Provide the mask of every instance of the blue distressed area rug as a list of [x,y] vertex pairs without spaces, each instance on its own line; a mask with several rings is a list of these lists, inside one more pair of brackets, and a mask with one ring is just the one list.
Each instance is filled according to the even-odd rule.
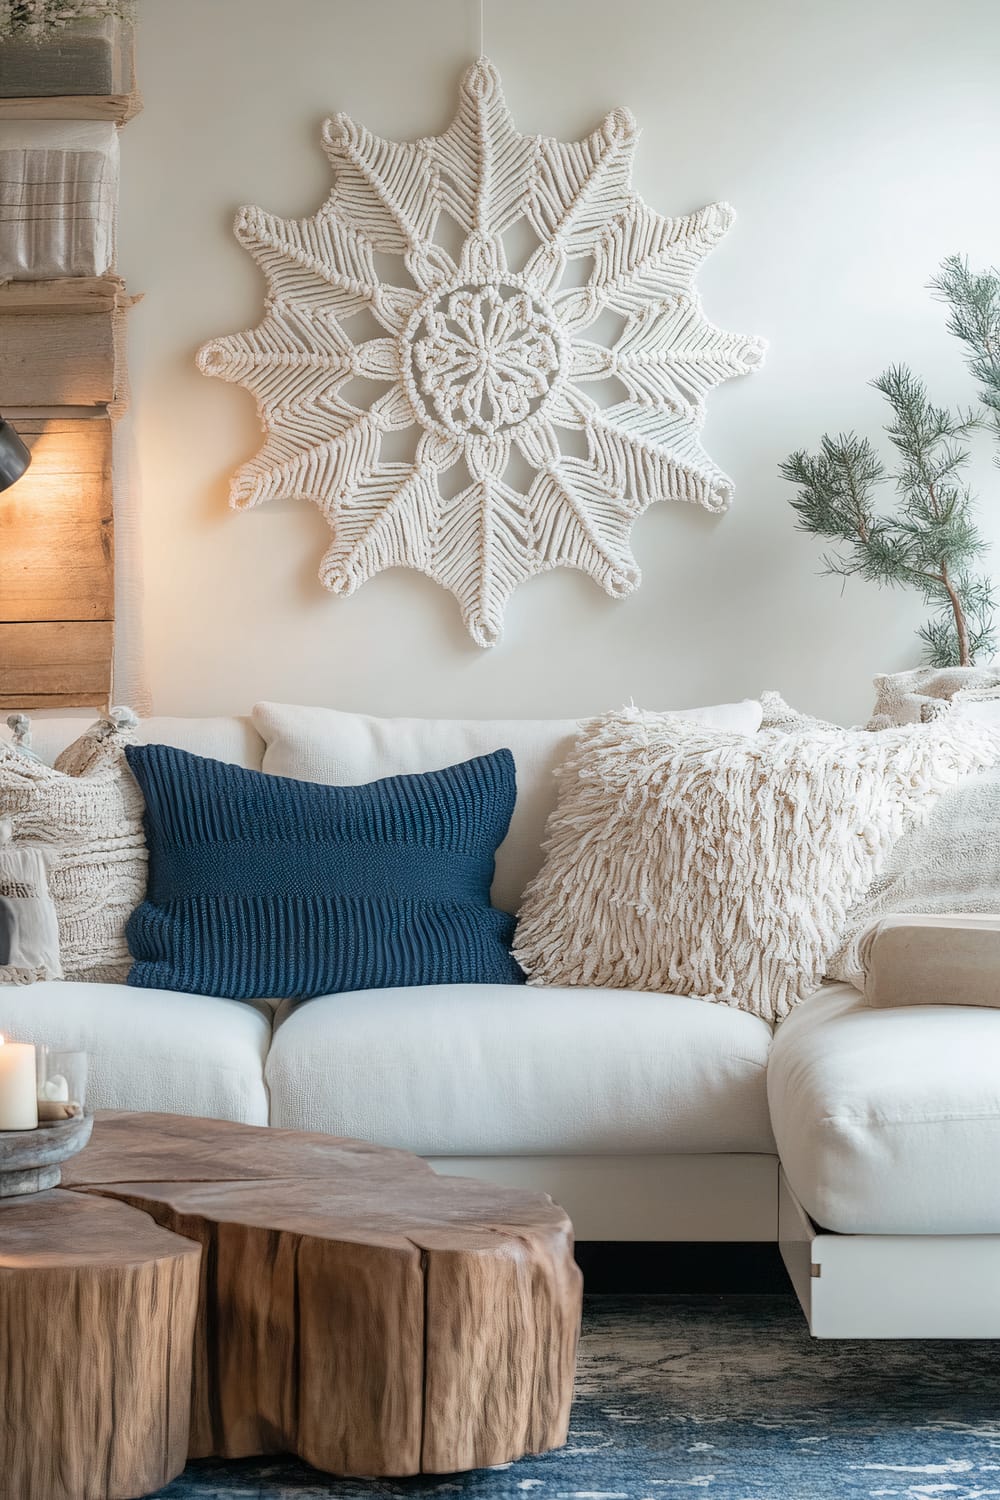
[[1000,1358],[994,1342],[825,1342],[811,1340],[794,1298],[764,1297],[588,1298],[569,1444],[561,1451],[496,1469],[402,1481],[333,1479],[290,1459],[192,1463],[180,1478],[158,1493],[158,1500],[377,1500],[383,1497],[455,1496],[471,1500],[664,1500],[687,1493],[711,1500],[979,1500],[1000,1496]]

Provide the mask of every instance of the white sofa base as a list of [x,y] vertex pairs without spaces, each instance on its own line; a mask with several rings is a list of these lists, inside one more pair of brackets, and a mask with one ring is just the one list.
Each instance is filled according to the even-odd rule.
[[[778,1242],[812,1330],[817,1337],[1000,1337],[1000,1011],[954,1007],[872,1010],[847,985],[827,985],[772,1033],[758,1018],[684,996],[459,986],[324,997],[296,1009],[98,985],[44,984],[0,989],[0,1029],[12,1039],[80,1046],[91,1054],[92,1107],[157,1109],[361,1136],[424,1154],[438,1170],[546,1190],[566,1206],[584,1240]],[[518,809],[497,863],[497,900],[513,909],[526,880],[539,866],[545,816],[555,801],[552,767],[562,759],[572,726],[563,721],[509,723],[393,721],[263,705],[256,727],[249,719],[148,719],[139,737],[264,771],[348,784],[434,767],[510,745],[518,764]],[[34,748],[48,761],[82,731],[80,719],[36,719]],[[779,1155],[818,1221],[861,1233],[821,1231],[779,1177]]]
[[794,1194],[783,1171],[779,1171],[779,1241],[782,1257],[814,1338],[849,1339],[1000,1338],[1000,1235],[887,1235],[826,1233],[815,1225]]
[[569,1212],[578,1241],[666,1241],[775,1242],[777,1231],[778,1161],[773,1155],[728,1153],[679,1155],[603,1156],[428,1157],[439,1174],[472,1176],[505,1185],[518,1186],[547,1192]]

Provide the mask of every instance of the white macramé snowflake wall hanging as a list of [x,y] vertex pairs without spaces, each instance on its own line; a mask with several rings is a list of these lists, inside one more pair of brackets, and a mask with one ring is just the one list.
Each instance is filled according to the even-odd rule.
[[[255,395],[267,441],[233,478],[231,504],[243,509],[273,498],[300,497],[318,504],[334,533],[319,574],[327,589],[348,596],[376,572],[398,566],[420,569],[455,595],[474,641],[489,647],[500,639],[506,601],[520,581],[559,566],[582,568],[615,598],[632,593],[641,578],[629,544],[632,523],[653,501],[688,500],[717,513],[727,508],[734,488],[699,444],[706,392],[724,380],[760,367],[764,341],[719,330],[706,320],[692,282],[700,263],[731,225],[733,210],[719,203],[683,218],[663,219],[631,190],[631,165],[638,130],[629,112],[615,109],[588,139],[570,144],[516,132],[495,69],[482,59],[463,78],[457,117],[443,135],[401,144],[380,139],[341,114],[322,133],[336,181],[326,204],[311,218],[287,221],[250,206],[238,212],[235,232],[267,277],[266,314],[256,329],[208,342],[198,355],[201,371],[244,386]],[[402,463],[383,453],[383,437],[414,428],[418,435],[414,460]],[[359,376],[387,387],[366,409],[345,390]],[[380,336],[352,336],[351,321],[364,312],[375,319]],[[621,400],[600,402],[600,383],[615,379]],[[615,335],[601,344],[596,324],[610,313]],[[462,242],[455,259],[440,242],[457,228]],[[514,241],[533,247],[514,262]]]

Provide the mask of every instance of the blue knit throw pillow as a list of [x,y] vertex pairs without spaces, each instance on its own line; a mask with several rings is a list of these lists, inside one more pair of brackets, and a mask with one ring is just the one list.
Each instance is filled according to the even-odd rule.
[[135,986],[247,999],[260,997],[297,999],[368,988],[463,983],[521,983],[524,977],[509,952],[515,919],[489,905],[495,851],[508,829],[516,793],[514,759],[506,749],[433,773],[396,776],[358,787],[334,787],[283,778],[204,758],[164,745],[129,746],[124,753],[145,797],[149,872],[147,899],[131,914],[126,935],[135,961],[127,979]]

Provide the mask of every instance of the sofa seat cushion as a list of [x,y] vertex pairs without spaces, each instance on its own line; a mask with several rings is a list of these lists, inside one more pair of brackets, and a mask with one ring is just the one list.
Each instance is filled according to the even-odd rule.
[[947,1005],[873,1009],[849,985],[829,985],[801,1005],[776,1031],[768,1072],[769,1105],[780,1158],[793,1191],[817,1225],[841,1233],[936,1235],[1000,1232],[1000,1010]]
[[88,1109],[148,1110],[214,1117],[261,1125],[268,1123],[268,1102],[262,1074],[272,1032],[268,1010],[235,1001],[156,990],[136,990],[112,983],[42,982],[31,986],[0,986],[0,1031],[7,1039],[84,1050],[89,1054]]
[[524,990],[495,985],[459,985],[347,993],[280,1008],[267,1069],[272,1125],[323,1130],[432,1155],[495,1155],[774,1151],[766,1106],[765,1072],[771,1033],[767,1023],[732,1008],[672,995],[561,988]]

